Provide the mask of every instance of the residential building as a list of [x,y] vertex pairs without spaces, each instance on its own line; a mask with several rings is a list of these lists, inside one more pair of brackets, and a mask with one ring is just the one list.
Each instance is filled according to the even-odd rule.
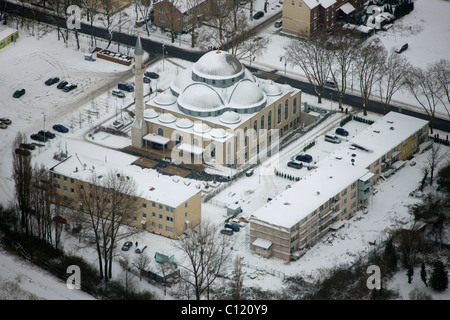
[[370,197],[373,193],[373,187],[381,177],[386,178],[404,165],[406,160],[410,159],[419,148],[420,144],[425,143],[428,139],[428,122],[420,119],[393,112],[390,112],[340,147],[326,158],[317,163],[316,168],[274,199],[255,211],[250,221],[250,248],[256,252],[266,257],[275,257],[288,261],[292,259],[316,242],[329,231],[337,229],[362,206],[366,206]]
[[[193,228],[201,222],[201,191],[193,186],[174,182],[170,176],[160,175],[155,170],[143,169],[138,166],[127,163],[117,164],[99,160],[90,155],[74,154],[49,169],[51,182],[54,190],[67,207],[87,213],[87,204],[91,200],[85,201],[87,196],[102,194],[107,204],[104,209],[105,215],[111,209],[109,205],[111,198],[107,189],[110,184],[111,174],[113,179],[124,180],[133,179],[136,184],[135,194],[127,195],[133,198],[133,208],[126,210],[128,216],[123,218],[123,223],[133,227],[138,228],[164,236],[176,239],[188,228]],[[124,158],[117,151],[108,150],[108,158]]]
[[345,18],[363,8],[364,1],[360,0],[286,0],[283,5],[282,18],[282,32],[297,36],[309,38],[316,33],[333,29],[338,21]]
[[193,22],[199,24],[205,17],[217,14],[217,10],[214,1],[208,0],[197,1],[196,3],[188,0],[180,0],[176,1],[172,0],[163,0],[153,4],[154,12],[154,24],[161,27],[164,27],[179,33],[189,31]]

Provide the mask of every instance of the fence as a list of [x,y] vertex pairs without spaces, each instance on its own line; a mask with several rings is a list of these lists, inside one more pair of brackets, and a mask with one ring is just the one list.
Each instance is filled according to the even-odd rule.
[[249,268],[263,273],[267,273],[272,275],[276,277],[284,280],[285,278],[285,273],[283,272],[272,269],[263,269],[257,266],[256,266],[249,264],[244,265]]

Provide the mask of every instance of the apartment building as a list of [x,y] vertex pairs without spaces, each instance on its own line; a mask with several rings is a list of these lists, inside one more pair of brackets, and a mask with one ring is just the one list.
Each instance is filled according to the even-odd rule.
[[354,13],[363,8],[364,1],[360,0],[286,0],[283,5],[282,18],[283,23],[282,32],[297,36],[309,38],[316,33],[333,29],[339,19],[345,19],[345,17]]
[[[122,218],[122,223],[167,237],[176,239],[188,228],[193,228],[201,222],[201,191],[193,186],[175,182],[168,176],[161,175],[156,172],[141,168],[132,164],[119,166],[84,155],[73,155],[49,169],[51,182],[57,195],[63,200],[67,207],[87,213],[87,206],[98,206],[98,202],[86,200],[87,197],[95,198],[101,195],[101,211],[106,215],[111,208],[111,200],[112,194],[111,189],[111,179],[126,180],[132,178],[136,182],[135,189],[131,190],[132,194],[126,194],[126,199],[131,199],[124,202],[131,207],[124,210],[125,214]],[[114,158],[114,152],[110,151],[107,157]]]
[[339,228],[344,220],[348,220],[360,207],[367,204],[370,197],[373,193],[373,186],[377,183],[381,176],[387,177],[404,165],[406,160],[410,159],[418,149],[420,144],[428,141],[428,122],[423,120],[393,112],[390,112],[350,140],[342,144],[339,148],[317,164],[317,167],[290,188],[256,211],[250,221],[250,249],[266,257],[276,257],[287,261],[293,259],[306,249],[310,247],[329,231]]

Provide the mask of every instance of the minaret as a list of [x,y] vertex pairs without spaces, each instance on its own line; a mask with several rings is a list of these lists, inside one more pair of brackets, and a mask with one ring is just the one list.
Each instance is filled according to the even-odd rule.
[[132,125],[132,146],[134,147],[141,148],[143,145],[143,138],[147,133],[147,126],[144,120],[144,103],[143,82],[143,78],[145,69],[143,65],[143,56],[144,52],[142,46],[140,36],[138,31],[138,34],[134,52],[134,58],[135,62],[134,64],[133,71],[135,75],[135,119]]

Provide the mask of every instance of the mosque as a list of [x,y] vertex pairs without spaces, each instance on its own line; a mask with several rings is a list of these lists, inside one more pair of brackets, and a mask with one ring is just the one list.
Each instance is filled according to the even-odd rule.
[[230,166],[239,166],[257,158],[262,152],[266,152],[287,133],[300,125],[301,103],[301,91],[286,84],[278,84],[272,81],[256,78],[239,60],[229,53],[220,49],[208,52],[190,67],[180,72],[167,89],[158,93],[144,104],[143,97],[143,51],[139,35],[135,49],[135,120],[132,127],[132,147],[156,150],[180,163],[212,163]]

